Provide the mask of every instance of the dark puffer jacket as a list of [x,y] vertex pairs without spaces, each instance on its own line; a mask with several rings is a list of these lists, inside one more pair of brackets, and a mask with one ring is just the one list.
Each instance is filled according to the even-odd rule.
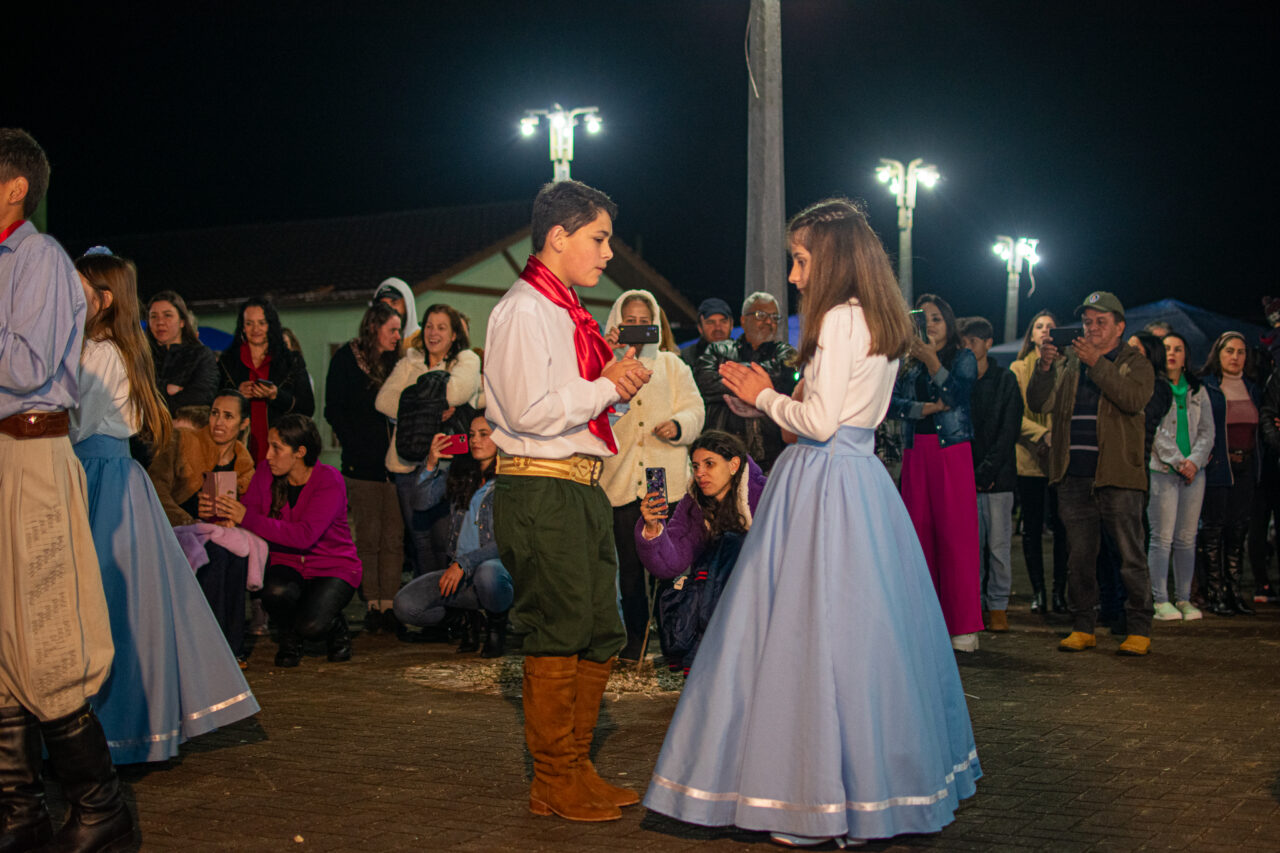
[[750,455],[759,462],[761,468],[767,472],[785,447],[779,427],[766,417],[744,418],[735,415],[724,401],[724,396],[729,393],[719,374],[719,366],[726,361],[759,364],[768,374],[776,391],[789,396],[797,385],[797,372],[789,363],[796,354],[795,349],[786,343],[770,341],[753,348],[744,336],[736,340],[709,344],[698,361],[693,373],[699,391],[703,398],[706,413],[703,430],[719,429],[742,438]]
[[[204,344],[182,342],[166,347],[161,346],[148,334],[156,375],[156,383],[171,414],[183,406],[211,406],[219,387],[219,376],[215,356]],[[167,389],[171,385],[182,388],[178,393],[170,394]]]

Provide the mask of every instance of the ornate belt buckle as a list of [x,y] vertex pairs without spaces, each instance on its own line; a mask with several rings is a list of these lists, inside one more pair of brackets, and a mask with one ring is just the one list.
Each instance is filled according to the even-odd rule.
[[21,426],[20,431],[24,437],[38,437],[44,434],[44,430],[38,414],[29,414],[21,418]]

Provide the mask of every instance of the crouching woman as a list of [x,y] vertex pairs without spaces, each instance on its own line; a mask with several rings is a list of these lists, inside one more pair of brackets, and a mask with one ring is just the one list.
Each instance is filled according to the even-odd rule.
[[761,496],[767,478],[737,436],[718,430],[707,430],[691,443],[692,480],[687,494],[683,495],[671,514],[665,496],[650,492],[641,505],[642,518],[636,525],[635,540],[640,561],[651,574],[667,581],[688,571],[687,576],[661,591],[658,605],[663,653],[671,670],[682,669],[687,674],[698,645],[734,563]]
[[296,667],[301,661],[303,639],[325,639],[329,661],[347,661],[351,655],[350,635],[343,612],[361,580],[362,570],[348,525],[345,483],[338,469],[318,462],[322,442],[313,420],[305,416],[292,414],[282,416],[268,431],[266,460],[258,465],[243,504],[226,495],[217,499],[218,514],[264,539],[270,546],[262,593],[263,606],[280,630],[276,667]]
[[438,433],[434,438],[425,464],[425,493],[421,505],[431,508],[447,500],[452,513],[449,552],[451,559],[446,570],[427,573],[404,586],[394,598],[393,612],[404,625],[430,627],[440,624],[450,609],[465,611],[466,627],[460,651],[474,651],[479,647],[481,628],[484,634],[482,657],[499,657],[506,653],[507,613],[514,597],[511,577],[499,558],[493,530],[493,491],[497,448],[491,438],[491,428],[481,411],[470,418],[469,454],[456,457],[442,453],[450,437]]

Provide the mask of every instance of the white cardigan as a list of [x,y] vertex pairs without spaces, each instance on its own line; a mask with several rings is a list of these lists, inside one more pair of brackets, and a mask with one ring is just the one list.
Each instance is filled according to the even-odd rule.
[[[408,387],[416,383],[419,377],[428,372],[424,352],[412,346],[397,363],[379,390],[375,402],[376,409],[394,421],[397,415],[401,394]],[[463,350],[458,355],[452,367],[446,389],[446,398],[449,405],[454,407],[464,404],[480,407],[481,387],[481,359],[471,350]],[[412,473],[416,465],[398,456],[393,433],[392,440],[387,452],[385,463],[388,470],[398,474]],[[434,370],[445,370],[443,360]]]
[[[616,456],[605,457],[601,483],[614,507],[621,506],[645,496],[645,467],[661,467],[666,469],[668,499],[674,504],[687,491],[690,475],[687,447],[702,432],[706,410],[690,369],[676,353],[658,352],[654,358],[640,357],[644,366],[654,372],[652,378],[630,402],[628,410],[612,425],[619,451]],[[654,435],[653,428],[669,420],[674,420],[680,427],[680,437],[673,443]]]

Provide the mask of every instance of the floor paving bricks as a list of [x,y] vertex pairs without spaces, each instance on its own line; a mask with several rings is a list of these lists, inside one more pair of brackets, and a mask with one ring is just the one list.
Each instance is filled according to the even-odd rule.
[[[719,851],[776,849],[761,834],[687,826],[633,806],[615,823],[581,824],[530,815],[526,807],[530,762],[523,745],[519,695],[461,689],[447,676],[433,687],[430,673],[484,665],[477,656],[458,656],[446,645],[401,643],[391,636],[360,636],[351,662],[335,665],[310,655],[297,670],[276,670],[270,642],[258,642],[246,673],[263,709],[257,717],[194,740],[169,764],[122,768],[131,803],[140,821],[142,851],[293,851],[297,853],[405,851]],[[1120,639],[1099,628],[1097,648],[1077,654],[1059,653],[1055,644],[1069,631],[1068,617],[1030,614],[1025,598],[1013,598],[1009,634],[982,634],[980,652],[957,655],[985,776],[950,826],[939,834],[870,842],[872,851],[1059,851],[1063,853],[1143,850],[1280,851],[1280,607],[1260,604],[1258,616],[1154,624],[1152,654],[1142,659],[1115,656]],[[644,789],[677,696],[624,693],[607,696],[595,755],[598,769],[618,783]]]

